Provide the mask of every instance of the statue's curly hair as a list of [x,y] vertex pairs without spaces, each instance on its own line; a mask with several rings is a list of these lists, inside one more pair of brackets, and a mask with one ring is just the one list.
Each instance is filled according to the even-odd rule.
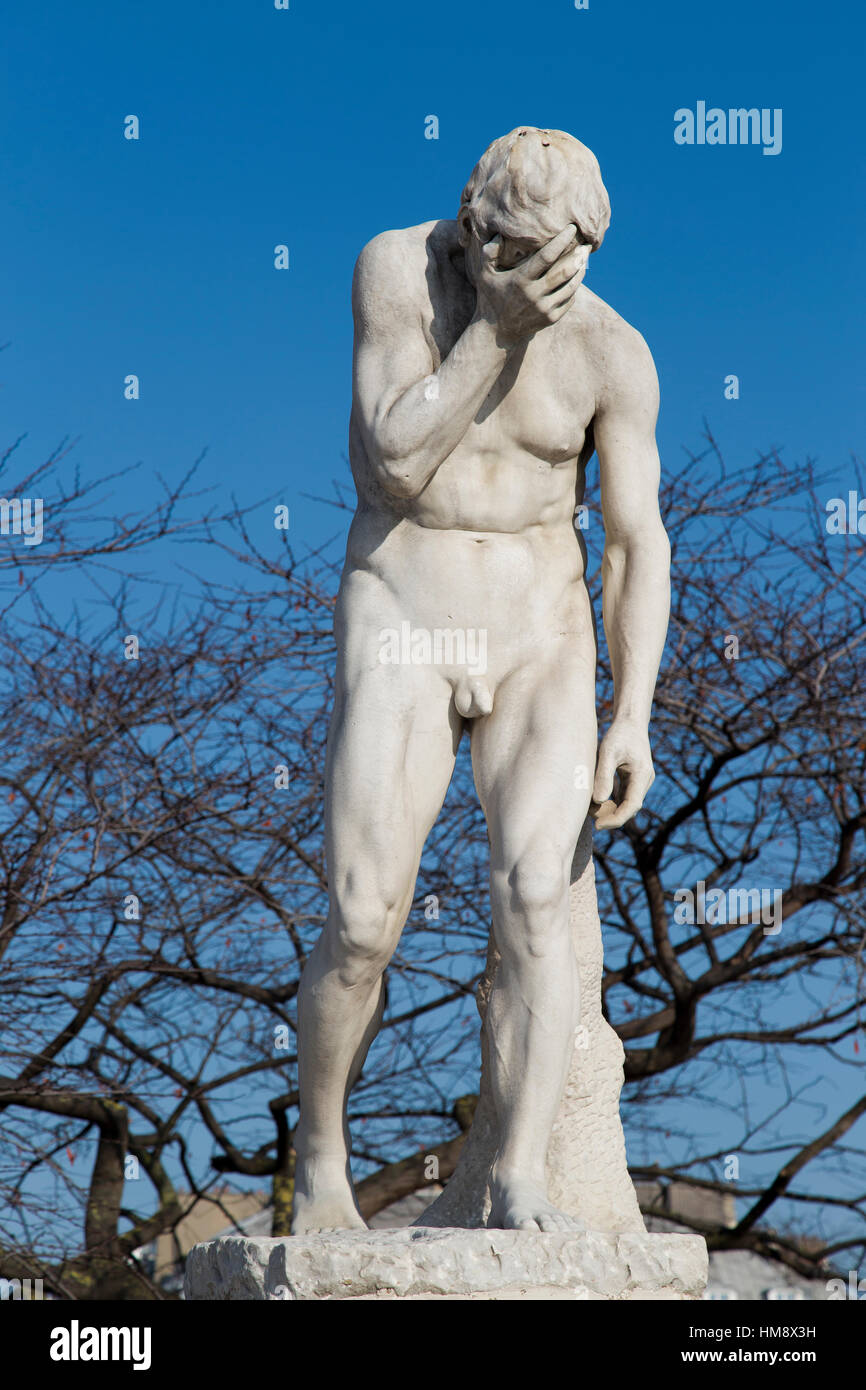
[[585,242],[598,250],[610,221],[610,203],[594,153],[567,132],[521,126],[493,142],[481,157],[463,191],[460,210],[467,209],[476,234],[483,242],[498,234],[505,238],[537,238],[546,242],[571,222],[576,224]]

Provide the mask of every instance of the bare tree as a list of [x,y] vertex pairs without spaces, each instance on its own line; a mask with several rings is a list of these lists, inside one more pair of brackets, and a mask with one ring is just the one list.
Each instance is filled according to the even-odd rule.
[[[0,1161],[0,1276],[42,1278],[63,1297],[162,1297],[133,1253],[229,1182],[272,1184],[274,1233],[289,1229],[297,1107],[294,1000],[301,969],[328,907],[322,820],[324,747],[334,665],[332,548],[298,558],[266,505],[204,512],[189,478],[137,517],[98,512],[99,487],[58,488],[59,454],[30,476],[53,494],[44,546],[10,550],[2,639],[7,649],[0,698],[8,754],[2,777],[0,965],[2,1157]],[[864,1244],[863,1153],[853,1142],[866,1097],[831,1111],[829,1095],[811,1096],[830,1057],[838,1074],[858,1073],[864,930],[864,601],[859,543],[826,535],[815,470],[790,468],[774,456],[728,472],[713,444],[667,481],[663,505],[674,553],[674,610],[653,725],[658,777],[646,812],[622,834],[596,838],[601,913],[606,935],[605,1009],[626,1045],[625,1119],[637,1175],[735,1193],[742,1199],[738,1226],[706,1229],[709,1244],[760,1250],[805,1271]],[[473,992],[483,965],[489,925],[486,833],[464,755],[424,855],[416,898],[389,980],[386,1021],[351,1103],[361,1205],[367,1216],[421,1184],[430,1153],[447,1179],[471,1117],[479,1054]],[[676,893],[699,900],[767,885],[781,895],[771,934],[758,909],[676,921]],[[724,1143],[702,1147],[697,1116],[737,1084],[741,1102],[724,1111]],[[57,575],[72,561],[93,602],[57,605]],[[164,564],[179,544],[207,543],[197,567],[169,582]],[[603,715],[612,695],[604,645],[598,683]],[[596,573],[600,528],[593,509],[586,539]],[[734,1152],[744,1166],[739,1185],[726,1176],[721,1160]],[[131,555],[159,568],[129,573]]]
[[[776,1256],[807,1274],[841,1251],[864,1252],[864,1148],[847,1147],[866,1108],[862,1059],[866,860],[866,741],[862,732],[866,682],[866,612],[862,539],[829,535],[824,525],[829,487],[810,464],[791,468],[775,453],[730,471],[710,434],[706,450],[667,482],[662,502],[673,547],[673,602],[668,651],[658,685],[653,730],[658,776],[646,815],[597,847],[607,947],[604,1003],[626,1047],[626,1120],[632,1132],[646,1125],[656,1150],[670,1150],[671,1104],[661,1125],[650,1118],[661,1098],[684,1100],[690,1124],[681,1162],[655,1161],[639,1173],[733,1192],[742,1199],[742,1214],[733,1230],[706,1230],[710,1248],[745,1248]],[[700,1099],[726,1106],[724,1147],[701,1152],[694,1125]],[[739,1159],[741,1183],[724,1182],[725,1155]],[[831,1058],[838,1091],[855,1095],[835,1102],[824,1076]],[[676,896],[697,908],[690,921],[678,921]],[[786,1238],[757,1224],[769,1215],[785,1224]],[[602,662],[604,686],[610,699],[609,667]]]

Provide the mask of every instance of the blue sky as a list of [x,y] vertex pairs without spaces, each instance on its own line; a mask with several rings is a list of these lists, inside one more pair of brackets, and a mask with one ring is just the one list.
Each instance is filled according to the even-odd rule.
[[[4,20],[6,69],[0,97],[3,277],[0,374],[1,443],[27,430],[32,461],[66,434],[82,438],[75,455],[88,475],[142,460],[130,503],[139,501],[153,469],[174,479],[206,445],[205,481],[246,501],[278,492],[291,505],[295,543],[316,545],[340,520],[302,498],[343,475],[350,396],[351,269],[362,244],[385,228],[453,214],[463,183],[487,142],[521,122],[559,127],[578,135],[598,155],[614,207],[610,234],[590,265],[587,283],[644,333],[655,355],[662,384],[662,461],[697,443],[706,416],[732,461],[778,445],[793,459],[813,454],[847,486],[850,454],[863,448],[863,263],[856,244],[864,219],[860,122],[862,14],[848,5],[737,1],[715,7],[594,0],[581,12],[568,0],[478,5],[296,0],[282,12],[267,0],[172,5],[156,0],[74,6],[49,0],[13,10]],[[673,112],[697,103],[783,109],[783,149],[775,158],[754,147],[677,146]],[[140,376],[141,400],[123,400],[126,373]],[[276,243],[290,246],[291,269],[272,267]],[[122,138],[127,114],[141,118],[140,140]],[[740,377],[740,400],[723,398],[726,374]],[[424,139],[424,118],[439,116],[439,141]]]

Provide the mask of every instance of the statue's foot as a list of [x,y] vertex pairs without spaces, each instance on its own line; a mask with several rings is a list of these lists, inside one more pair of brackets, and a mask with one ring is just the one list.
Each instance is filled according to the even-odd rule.
[[579,1232],[586,1229],[583,1223],[560,1211],[549,1202],[543,1185],[514,1173],[494,1173],[491,1179],[492,1208],[487,1222],[488,1227],[496,1228],[557,1233]]
[[302,1159],[299,1155],[296,1166],[293,1206],[292,1235],[299,1235],[338,1230],[368,1229],[358,1209],[351,1183],[347,1175],[345,1162],[340,1159],[319,1158],[313,1157]]

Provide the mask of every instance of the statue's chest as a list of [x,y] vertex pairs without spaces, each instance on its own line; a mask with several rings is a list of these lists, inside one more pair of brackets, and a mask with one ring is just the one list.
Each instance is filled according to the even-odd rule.
[[[543,329],[511,353],[463,441],[471,449],[499,451],[510,445],[555,464],[572,460],[581,453],[586,432],[595,412],[595,386],[591,365],[585,355],[583,336],[572,311],[556,324]],[[429,310],[424,326],[434,370],[438,369],[467,328],[475,312],[475,294],[460,277],[450,276],[434,279]]]
[[[464,440],[464,444],[472,449],[497,451],[512,446],[555,464],[572,460],[581,453],[586,429],[594,414],[595,394],[577,333],[564,331],[560,323],[535,335],[525,346],[512,353],[490,390]],[[461,326],[452,336],[447,351],[463,330]],[[436,353],[433,360],[437,367],[442,359]]]
[[582,445],[585,430],[594,413],[594,394],[573,335],[561,333],[557,325],[540,332],[521,349],[514,351],[493,386],[476,418],[476,427],[483,430],[488,420],[494,428],[502,429],[529,450],[554,461],[574,457]]

